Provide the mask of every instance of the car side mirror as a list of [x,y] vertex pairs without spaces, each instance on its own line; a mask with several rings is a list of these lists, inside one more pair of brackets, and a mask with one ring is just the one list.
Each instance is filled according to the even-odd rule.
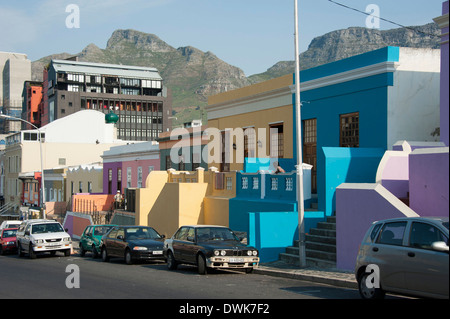
[[27,229],[27,232],[26,230],[24,234],[26,235],[30,235],[30,233]]
[[117,238],[117,239],[122,240],[124,240],[124,237],[122,235],[118,235]]
[[432,247],[433,250],[444,252],[449,252],[449,247],[445,242],[441,241],[436,241],[438,242],[433,242],[431,247]]
[[163,239],[167,237],[165,235],[161,235],[159,236]]

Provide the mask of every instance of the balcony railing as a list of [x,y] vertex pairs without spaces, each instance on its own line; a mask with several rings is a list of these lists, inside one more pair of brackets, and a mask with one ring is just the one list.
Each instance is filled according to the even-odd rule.
[[[297,171],[278,174],[273,174],[269,171],[260,171],[256,173],[247,173],[234,171],[230,172],[219,172],[216,167],[211,167],[207,172],[202,168],[198,168],[195,172],[168,170],[169,175],[168,180],[169,183],[209,183],[207,196],[228,197],[228,198],[239,197],[257,199],[266,199],[279,200],[296,201],[297,197]],[[311,198],[311,166],[307,164],[303,164],[303,188],[305,201]]]

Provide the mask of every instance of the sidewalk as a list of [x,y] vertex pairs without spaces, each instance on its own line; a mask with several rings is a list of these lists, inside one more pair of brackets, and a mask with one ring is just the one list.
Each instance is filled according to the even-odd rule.
[[313,267],[309,267],[301,269],[299,267],[280,261],[273,262],[260,264],[259,267],[254,269],[253,273],[257,274],[303,280],[347,288],[358,289],[358,285],[353,272],[347,272],[334,269],[321,269]]

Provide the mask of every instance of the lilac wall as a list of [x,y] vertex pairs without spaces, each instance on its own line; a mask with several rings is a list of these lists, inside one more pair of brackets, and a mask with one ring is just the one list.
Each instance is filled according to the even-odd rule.
[[409,156],[410,195],[410,207],[421,216],[449,216],[449,147],[441,147],[443,148],[423,149],[419,149],[412,152]]
[[410,216],[418,216],[411,209],[404,204],[387,190],[379,184],[341,184],[336,190],[336,222],[337,268],[344,270],[354,270],[357,255],[359,246],[367,230],[374,221],[390,218]]
[[[103,193],[106,194],[115,194],[117,190],[117,170],[122,167],[122,163],[120,162],[113,162],[111,163],[104,163],[103,166]],[[111,190],[112,191],[108,192],[108,184],[109,186],[108,177],[108,173],[109,169],[112,169],[112,183]],[[124,186],[123,181],[123,177],[122,180],[122,189]]]
[[[449,84],[449,36],[449,26],[441,29],[441,33],[445,35],[441,39],[443,43],[441,45],[441,83],[440,102],[441,106],[440,123],[440,127],[441,141],[445,143],[449,147]],[[445,1],[442,6],[442,11],[443,15],[448,14],[449,12],[449,1]],[[447,21],[448,23],[448,16]]]
[[122,188],[127,188],[127,174],[128,168],[131,168],[131,187],[136,188],[138,185],[138,167],[142,167],[142,187],[145,187],[145,182],[149,173],[149,166],[153,166],[153,170],[160,170],[160,160],[158,157],[157,159],[143,160],[138,159],[130,161],[123,161],[122,180]]

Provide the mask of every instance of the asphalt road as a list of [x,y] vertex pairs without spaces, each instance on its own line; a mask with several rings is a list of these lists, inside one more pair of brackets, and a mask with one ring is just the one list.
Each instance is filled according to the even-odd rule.
[[[195,267],[181,265],[176,271],[169,271],[165,263],[143,263],[131,265],[126,265],[122,259],[113,259],[109,262],[103,262],[99,259],[93,259],[89,256],[83,257],[76,255],[64,257],[58,253],[53,257],[48,255],[40,256],[33,260],[27,257],[9,256],[0,256],[0,299],[167,299],[184,299],[209,300],[218,299],[224,301],[232,299],[249,299],[253,300],[276,299],[359,299],[359,293],[355,290],[335,287],[292,279],[287,279],[255,274],[247,274],[237,271],[215,271],[211,274],[205,275],[198,275]],[[75,280],[77,272],[80,280]],[[69,289],[67,285],[74,287]]]

